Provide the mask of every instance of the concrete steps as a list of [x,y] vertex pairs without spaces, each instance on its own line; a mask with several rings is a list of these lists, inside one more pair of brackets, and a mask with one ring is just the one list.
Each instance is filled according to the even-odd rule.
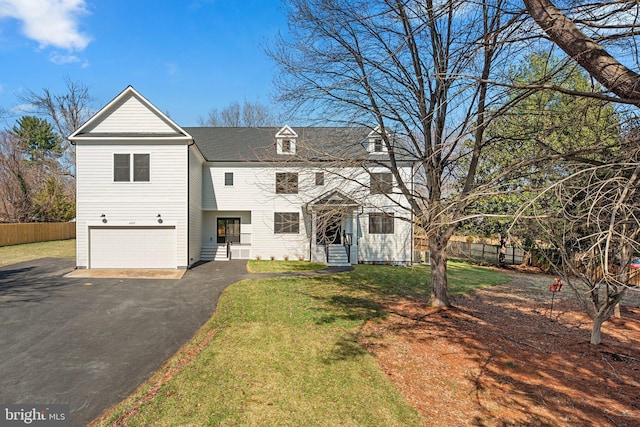
[[343,245],[329,245],[328,250],[328,259],[327,266],[349,266],[351,265],[348,258],[347,254],[346,249]]
[[207,245],[202,247],[201,252],[201,260],[206,261],[213,261],[211,260],[220,261],[228,261],[229,259],[227,256],[226,245],[222,244],[223,245]]

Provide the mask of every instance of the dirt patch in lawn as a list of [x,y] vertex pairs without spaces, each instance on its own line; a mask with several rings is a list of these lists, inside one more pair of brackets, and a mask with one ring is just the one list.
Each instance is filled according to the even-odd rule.
[[603,328],[603,344],[597,346],[589,345],[591,320],[581,312],[568,288],[556,294],[552,313],[549,285],[554,279],[551,275],[511,272],[513,278],[508,284],[485,289],[454,299],[455,309],[433,309],[420,302],[401,300],[388,304],[392,314],[384,320],[368,323],[362,332],[362,344],[372,352],[379,364],[410,402],[422,415],[427,426],[638,426],[640,416],[640,291],[631,292],[621,312],[621,318],[606,322]]

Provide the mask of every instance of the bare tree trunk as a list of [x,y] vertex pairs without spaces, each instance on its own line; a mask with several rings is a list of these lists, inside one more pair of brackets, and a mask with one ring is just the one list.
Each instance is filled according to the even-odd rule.
[[451,304],[448,297],[447,272],[447,264],[446,245],[442,245],[441,241],[436,237],[430,237],[429,242],[431,266],[431,279],[432,287],[430,301],[430,305],[433,307],[450,307]]
[[593,318],[591,337],[590,343],[596,345],[601,344],[601,331],[602,325],[606,319],[603,315],[599,315]]

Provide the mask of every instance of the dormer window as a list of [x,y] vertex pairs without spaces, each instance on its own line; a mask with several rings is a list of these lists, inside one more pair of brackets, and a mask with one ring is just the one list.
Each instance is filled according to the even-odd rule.
[[276,142],[276,150],[277,154],[288,155],[294,155],[296,152],[296,144],[298,135],[294,130],[287,125],[286,125],[278,131],[275,136]]
[[[382,154],[388,151],[384,141],[383,136],[380,130],[379,126],[372,130],[367,137],[367,152],[374,154]],[[389,137],[389,133],[387,132],[386,136]]]

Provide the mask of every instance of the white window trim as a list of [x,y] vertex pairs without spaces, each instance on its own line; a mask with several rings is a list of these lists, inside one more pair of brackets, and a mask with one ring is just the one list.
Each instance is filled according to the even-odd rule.
[[[127,153],[125,152],[113,152],[111,157],[112,161],[112,182],[118,184],[125,184],[130,183],[141,184],[150,183],[152,179],[151,162],[151,153],[142,152],[144,153],[132,152]],[[129,180],[123,181],[117,181],[115,178],[115,155],[129,155]],[[149,169],[149,179],[145,181],[135,180],[135,155],[147,155],[149,159],[148,167]]]

